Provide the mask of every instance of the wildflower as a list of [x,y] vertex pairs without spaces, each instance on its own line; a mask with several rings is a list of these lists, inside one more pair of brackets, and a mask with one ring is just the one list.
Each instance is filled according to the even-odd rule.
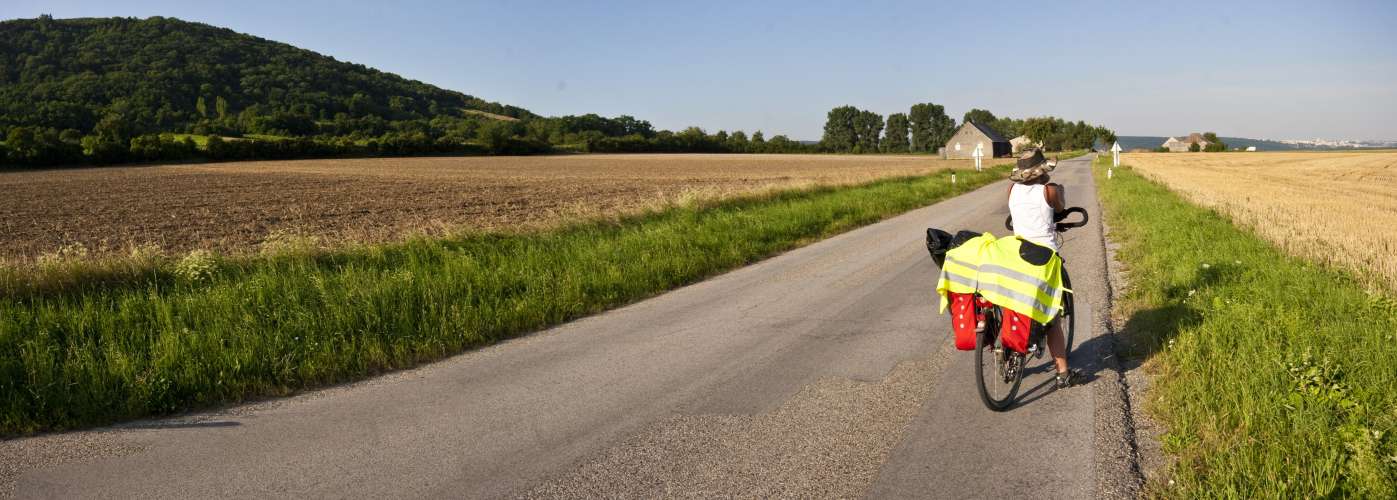
[[1201,266],[1202,268],[1207,269],[1211,267],[1210,264],[1206,263],[1203,263]]
[[1192,289],[1188,291],[1188,296],[1191,297],[1195,295],[1196,291],[1195,289]]
[[212,253],[201,249],[193,251],[177,262],[173,270],[176,276],[186,281],[195,283],[212,279],[216,269],[216,259]]

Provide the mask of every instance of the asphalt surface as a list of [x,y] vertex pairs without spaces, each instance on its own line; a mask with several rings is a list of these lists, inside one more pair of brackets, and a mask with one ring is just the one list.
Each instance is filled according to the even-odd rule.
[[[24,498],[369,497],[382,498],[455,497],[1019,497],[1078,498],[1133,495],[1127,423],[1122,424],[1119,374],[1112,369],[1103,305],[1108,301],[1099,224],[1068,232],[1063,252],[1078,292],[1077,343],[1072,360],[1092,376],[1085,386],[1052,391],[1050,358],[1031,363],[1023,404],[1003,413],[990,412],[977,399],[970,354],[953,349],[948,318],[935,312],[935,268],[922,246],[925,227],[986,230],[1002,235],[1008,185],[1001,183],[832,238],[649,300],[423,367],[291,398],[176,418],[0,442],[0,491]],[[1067,186],[1068,201],[1099,215],[1087,159],[1062,162],[1053,179]]]

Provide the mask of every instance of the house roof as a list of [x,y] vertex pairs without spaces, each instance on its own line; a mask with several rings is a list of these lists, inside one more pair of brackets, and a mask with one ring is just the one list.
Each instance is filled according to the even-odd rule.
[[987,125],[982,125],[971,120],[965,123],[969,125],[972,125],[989,138],[990,138],[992,142],[1007,142],[1009,141],[992,128]]
[[1171,143],[1194,144],[1199,144],[1201,147],[1210,144],[1200,133],[1192,133],[1186,136],[1168,137],[1164,144],[1167,145]]

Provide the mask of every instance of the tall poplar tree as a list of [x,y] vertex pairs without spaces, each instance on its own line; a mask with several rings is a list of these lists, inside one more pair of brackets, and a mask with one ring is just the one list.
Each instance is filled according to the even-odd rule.
[[874,153],[879,151],[880,137],[884,124],[882,116],[874,112],[865,110],[860,110],[856,119],[856,126],[858,138],[856,152],[865,153]]
[[833,152],[851,152],[857,143],[858,137],[856,122],[860,111],[848,105],[834,108],[828,112],[823,136],[821,140],[822,147]]
[[909,151],[908,133],[909,122],[906,114],[900,113],[894,113],[887,117],[886,124],[882,146],[884,151],[894,153],[905,153]]

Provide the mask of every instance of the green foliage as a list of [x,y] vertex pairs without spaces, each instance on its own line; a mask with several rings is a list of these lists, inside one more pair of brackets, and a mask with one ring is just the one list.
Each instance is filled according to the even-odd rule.
[[161,135],[149,134],[130,139],[129,157],[139,161],[173,161],[190,159],[195,157],[198,150],[196,145],[192,138],[186,137],[179,141],[168,135]]
[[1099,146],[1103,148],[1108,147],[1117,140],[1115,133],[1105,127],[1089,125],[1083,121],[1071,122],[1052,116],[1027,118],[1021,121],[1017,127],[1021,134],[1036,142],[1042,142],[1044,149],[1052,151],[1065,150],[1090,149]]
[[1191,143],[1188,148],[1189,152],[1199,152],[1201,149],[1198,143]]
[[492,153],[498,154],[506,152],[509,147],[511,138],[514,138],[516,124],[512,122],[502,121],[494,121],[483,124],[477,131],[477,137],[480,142],[486,149]]
[[973,122],[993,127],[998,121],[994,114],[987,110],[976,108],[974,108],[964,114],[962,122]]
[[1095,132],[1097,140],[1104,148],[1108,148],[1119,140],[1115,132],[1103,126],[1097,126]]
[[[235,160],[446,153],[526,154],[550,151],[554,145],[604,152],[808,152],[816,149],[790,141],[758,147],[692,132],[659,132],[649,122],[626,115],[608,118],[593,114],[544,118],[517,107],[494,103],[282,44],[198,23],[155,17],[147,19],[14,20],[0,23],[0,135],[16,134],[16,146],[4,146],[0,160],[7,164],[40,165],[193,159]],[[160,141],[163,134],[187,134],[256,140],[226,140],[191,153]]]
[[946,115],[943,106],[931,103],[920,103],[912,106],[908,115],[911,128],[911,149],[915,152],[934,152],[944,145],[954,133],[956,126],[954,119]]
[[[752,142],[747,137],[744,131],[739,130],[732,133],[727,140],[727,148],[730,152],[741,153],[750,152],[752,149]],[[754,133],[754,138],[761,139],[761,132],[759,131]]]
[[117,110],[131,127],[127,135],[184,129],[206,118],[199,102],[215,98],[219,121],[258,105],[258,115],[273,116],[284,114],[314,120],[321,109],[330,114],[345,112],[352,117],[377,116],[387,121],[429,118],[429,107],[474,109],[517,118],[533,116],[523,109],[492,103],[286,45],[202,24],[159,17],[144,19],[120,18],[49,20],[24,19],[0,22],[0,82],[0,127],[24,125],[92,131],[103,117]]
[[910,144],[908,139],[909,127],[908,119],[906,114],[898,113],[894,113],[887,117],[885,133],[884,138],[882,143],[884,151],[894,153],[905,153],[909,151]]
[[[924,177],[885,180],[850,188],[816,188],[672,208],[622,220],[586,223],[549,231],[481,234],[354,248],[326,254],[295,252],[225,260],[201,251],[175,260],[121,261],[103,267],[86,260],[56,264],[34,277],[0,273],[0,435],[78,427],[288,393],[403,368],[612,308],[1002,179],[1007,166],[979,172],[958,172],[958,184],[951,185],[948,171]],[[778,135],[767,144],[789,141]]]
[[827,119],[820,145],[826,150],[836,152],[852,152],[859,142],[858,120],[860,112],[856,107],[846,105],[831,109],[827,114]]
[[857,135],[857,143],[854,152],[863,153],[872,153],[879,152],[880,137],[884,124],[882,116],[871,111],[860,110],[855,119],[855,127]]
[[1228,146],[1213,132],[1205,132],[1203,135],[1204,139],[1210,143],[1203,150],[1207,152],[1222,152],[1227,151]]
[[82,157],[81,138],[72,129],[60,132],[53,128],[31,127],[13,127],[5,136],[5,148],[0,151],[0,159],[14,164],[45,165],[57,165],[76,161]]
[[1121,245],[1117,255],[1130,271],[1130,290],[1116,305],[1128,318],[1122,332],[1154,375],[1149,408],[1169,430],[1162,442],[1179,459],[1170,472],[1171,484],[1152,484],[1150,497],[1293,498],[1393,498],[1397,493],[1397,368],[1397,312],[1390,297],[1364,289],[1352,274],[1286,255],[1271,244],[1237,226],[1217,212],[1191,205],[1164,187],[1143,178],[1127,166],[1105,180],[1106,157],[1095,165],[1102,202],[1115,241]]

